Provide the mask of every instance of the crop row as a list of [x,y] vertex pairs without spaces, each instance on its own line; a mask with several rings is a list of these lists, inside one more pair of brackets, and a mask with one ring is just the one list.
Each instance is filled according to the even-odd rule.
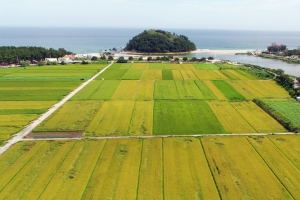
[[265,137],[206,137],[200,138],[182,137],[136,139],[83,140],[79,141],[31,141],[18,143],[0,157],[0,191],[2,199],[13,199],[17,198],[28,199],[151,199],[209,199],[300,199],[300,183],[298,179],[300,175],[300,148],[300,139],[298,135],[288,136],[277,135]]

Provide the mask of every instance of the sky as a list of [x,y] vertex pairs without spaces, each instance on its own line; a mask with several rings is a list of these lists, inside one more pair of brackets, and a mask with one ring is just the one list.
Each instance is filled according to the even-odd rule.
[[183,0],[152,0],[150,1],[140,0],[43,0],[1,0],[0,26],[52,27],[103,27],[126,28],[176,28],[199,29],[217,29],[240,30],[263,30],[300,31],[300,0]]

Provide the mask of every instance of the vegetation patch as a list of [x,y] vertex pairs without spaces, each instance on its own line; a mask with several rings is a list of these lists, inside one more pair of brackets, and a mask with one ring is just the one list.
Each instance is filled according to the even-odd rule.
[[194,64],[197,69],[202,70],[218,70],[220,67],[214,64]]
[[209,107],[205,101],[197,100],[156,100],[154,106],[154,121],[153,134],[158,135],[198,134],[204,134],[225,133],[214,114]]
[[204,97],[201,91],[194,81],[175,81],[175,82],[179,96],[180,99],[204,99]]
[[254,99],[254,102],[268,113],[284,126],[284,127],[290,131],[299,132],[300,130],[300,114],[299,116],[300,110],[300,104],[294,100],[285,99]]
[[230,84],[223,80],[215,80],[211,82],[223,93],[225,97],[229,100],[240,101],[245,100],[247,99],[243,96],[230,85]]
[[155,82],[154,99],[179,99],[177,88],[174,81],[172,80],[159,80]]
[[99,80],[103,79],[108,80],[120,80],[127,71],[128,70],[119,70],[121,69],[116,70],[110,69],[112,70],[107,70],[100,74],[96,79]]
[[142,75],[144,70],[140,69],[129,69],[129,71],[128,69],[124,75],[123,74],[122,80],[140,80],[140,79]]
[[168,69],[163,69],[162,72],[162,79],[165,80],[174,80],[174,79],[173,75],[172,70]]

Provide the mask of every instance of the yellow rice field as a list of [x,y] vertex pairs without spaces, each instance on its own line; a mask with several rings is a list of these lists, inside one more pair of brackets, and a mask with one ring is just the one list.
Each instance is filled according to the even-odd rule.
[[4,110],[15,109],[13,110],[20,109],[46,109],[50,107],[52,105],[56,103],[56,101],[0,101],[0,110]]
[[104,140],[84,140],[80,141],[77,141],[65,160],[51,180],[51,181],[47,186],[40,197],[40,199],[80,199],[84,191],[89,180],[90,176],[93,171],[94,167],[106,141]]
[[172,70],[173,76],[175,81],[176,80],[183,80],[183,78],[180,72],[180,70]]
[[196,70],[197,69],[194,64],[181,64],[182,68],[186,70]]
[[143,141],[143,148],[141,157],[141,162],[139,178],[138,195],[138,199],[163,199],[163,177],[162,144],[162,138],[154,138],[150,140],[147,139]]
[[214,113],[220,123],[223,127],[226,132],[233,133],[254,133],[256,132],[240,114],[227,102],[225,101],[221,102],[215,101],[208,101],[208,104]]
[[104,196],[106,200],[107,199],[136,199],[137,194],[138,180],[142,146],[142,140],[131,139],[121,140],[108,140],[98,161],[95,167],[94,172],[90,180],[82,197],[84,199],[103,199]]
[[[222,73],[221,74],[220,70],[210,70],[216,73],[219,77],[221,77],[222,80],[228,80],[229,78]],[[226,71],[227,71],[227,70],[226,69]]]
[[69,101],[67,102],[59,109],[53,114],[49,117],[37,127],[36,127],[34,131],[84,131],[93,117],[100,107],[102,105],[103,101],[97,100],[99,101],[91,100],[87,100],[83,102],[81,101]]
[[283,88],[278,85],[277,84],[275,81],[271,80],[243,80],[244,82],[262,94],[267,97],[272,98],[288,98],[290,97],[287,91]]
[[289,158],[288,158],[266,137],[258,137],[254,136],[248,138],[249,142],[251,143],[258,153],[270,168],[272,171],[277,177],[293,197],[295,199],[300,199],[300,183],[299,179],[300,175],[300,170],[293,163]]
[[218,193],[215,186],[212,175],[207,164],[202,148],[198,139],[192,138],[169,138],[164,141],[164,152],[163,156],[164,164],[164,187],[165,199],[219,199]]
[[193,70],[194,74],[199,78],[197,79],[204,80],[220,80],[223,78],[219,77],[221,76],[215,73],[216,70]]
[[290,160],[299,170],[300,168],[300,135],[291,135],[287,136],[277,135],[271,135],[267,137],[280,149],[280,150],[286,157],[290,158]]
[[183,70],[184,69],[181,64],[171,64],[172,69],[175,70]]
[[223,94],[211,81],[207,80],[203,80],[203,81],[207,86],[219,100],[227,100],[227,99]]
[[136,89],[137,85],[137,81],[135,80],[122,80],[119,84],[112,96],[111,99],[116,100],[132,100],[134,96]]
[[162,80],[162,70],[144,70],[142,75],[141,80]]
[[262,133],[282,132],[286,132],[287,130],[273,118],[256,105],[255,103],[251,102],[231,102],[230,104],[232,105],[235,110],[243,116],[246,120],[257,132]]
[[218,189],[223,200],[224,199],[292,199],[289,193],[268,167],[255,150],[244,137],[206,137],[201,139],[207,159],[214,177]]
[[131,69],[144,69],[145,70],[150,69],[150,63],[135,63],[131,64],[130,70]]
[[240,80],[228,80],[227,82],[232,86],[245,97],[249,100],[253,100],[255,98],[265,98],[265,96],[261,93],[249,85],[244,82]]
[[135,104],[135,108],[134,108],[130,125],[129,130],[129,134],[132,135],[152,135],[153,114],[153,101],[137,101]]
[[92,120],[85,131],[85,136],[116,135],[123,135],[127,133],[131,118],[135,102],[133,101],[123,101],[114,100],[110,101],[105,101]]
[[133,100],[145,100],[150,101],[148,100],[153,100],[154,85],[154,81],[153,80],[149,80],[147,81],[137,81],[137,86],[135,92],[133,96]]
[[198,78],[194,73],[192,70],[179,70],[181,74],[183,79],[186,80],[198,80]]

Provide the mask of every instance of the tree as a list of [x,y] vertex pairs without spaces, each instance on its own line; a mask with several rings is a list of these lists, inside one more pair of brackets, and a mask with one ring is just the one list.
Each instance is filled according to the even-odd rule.
[[99,59],[95,56],[94,56],[90,59],[93,61],[97,61]]
[[275,72],[276,74],[281,76],[282,75],[284,74],[284,70],[280,69],[276,69]]
[[203,62],[207,61],[206,60],[206,59],[207,58],[203,57],[198,61]]
[[151,61],[152,59],[152,57],[148,57],[147,60],[147,61]]
[[67,62],[63,61],[59,64],[64,65],[66,65],[66,63]]
[[187,61],[189,59],[187,57],[183,57],[183,61]]
[[196,57],[192,57],[191,60],[193,62],[197,61],[197,58]]
[[21,67],[25,67],[30,65],[30,63],[26,61],[21,61],[20,64]]
[[106,60],[106,56],[104,55],[103,55],[99,58],[102,60]]
[[133,59],[133,57],[131,56],[129,56],[128,60],[132,61]]
[[142,61],[143,59],[143,57],[141,55],[138,59],[138,61]]
[[117,61],[117,63],[127,63],[127,59],[126,61],[124,57],[119,57]]
[[177,58],[173,59],[178,62],[179,60],[178,56]]
[[110,61],[114,59],[113,56],[109,55],[111,56],[108,56],[108,60]]
[[214,57],[210,56],[209,58],[208,56],[208,60],[214,60]]

